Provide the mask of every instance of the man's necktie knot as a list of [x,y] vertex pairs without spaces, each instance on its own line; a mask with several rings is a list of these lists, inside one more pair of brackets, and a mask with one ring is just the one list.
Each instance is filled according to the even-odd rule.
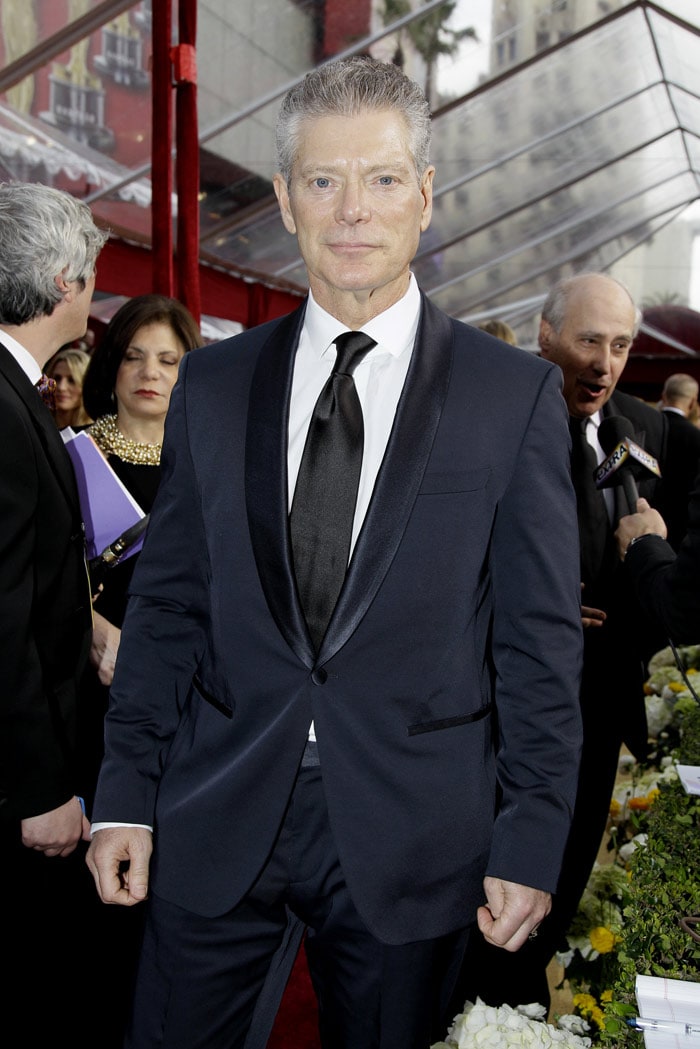
[[292,504],[290,527],[295,572],[300,599],[311,636],[318,650],[342,586],[348,562],[362,461],[364,433],[362,411],[352,375],[355,368],[376,342],[364,333],[347,331],[336,338],[337,355],[332,373],[323,388],[314,408],[301,461]]
[[43,373],[40,379],[34,384],[44,403],[49,409],[53,411],[55,407],[55,400],[56,380]]
[[348,331],[341,334],[336,338],[335,343],[337,350],[337,354],[333,369],[333,374],[339,374],[352,375],[354,370],[372,347],[376,345],[375,341],[361,331]]

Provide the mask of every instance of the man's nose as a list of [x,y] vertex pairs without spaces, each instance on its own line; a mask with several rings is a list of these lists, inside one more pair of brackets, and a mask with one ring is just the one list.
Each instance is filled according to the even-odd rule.
[[591,365],[598,375],[606,374],[611,371],[612,349],[610,345],[602,344],[598,346]]
[[370,215],[370,210],[366,191],[360,181],[351,180],[345,185],[340,196],[337,216],[339,221],[351,224],[367,220]]

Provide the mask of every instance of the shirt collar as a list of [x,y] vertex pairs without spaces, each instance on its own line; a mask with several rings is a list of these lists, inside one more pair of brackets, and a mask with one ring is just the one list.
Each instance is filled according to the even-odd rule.
[[0,329],[0,337],[4,345],[28,377],[32,384],[36,384],[42,375],[42,370],[35,358],[12,336],[5,329]]
[[[364,325],[361,330],[375,340],[378,345],[367,356],[376,356],[380,351],[396,357],[413,346],[419,322],[421,303],[420,293],[415,277],[411,272],[407,291],[399,301]],[[309,290],[303,328],[316,355],[322,357],[342,331],[347,330],[341,323],[318,304]]]

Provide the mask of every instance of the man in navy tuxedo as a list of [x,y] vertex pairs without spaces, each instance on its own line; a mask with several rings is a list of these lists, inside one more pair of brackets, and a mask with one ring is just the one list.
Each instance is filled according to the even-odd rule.
[[[65,955],[78,941],[89,954],[86,909],[95,912],[94,895],[83,861],[90,827],[78,797],[86,793],[77,685],[89,651],[91,635],[91,602],[86,570],[84,534],[77,488],[70,460],[51,413],[36,388],[47,360],[63,345],[85,334],[94,285],[96,260],[107,236],[95,224],[88,207],[68,194],[44,185],[9,182],[0,185],[0,870],[3,892],[3,944],[7,967],[3,981],[3,1009],[7,1025],[17,1029],[29,1022],[35,1044],[45,1044],[55,1036],[57,1018],[66,1010],[78,1012],[76,974]],[[72,1044],[82,1046],[80,1033],[71,1031]]]
[[[312,71],[283,101],[277,130],[280,171],[274,181],[284,226],[297,240],[309,274],[310,294],[295,313],[189,355],[183,363],[166,425],[161,486],[134,579],[115,673],[88,861],[104,902],[131,905],[147,899],[149,913],[128,1046],[233,1049],[242,1046],[272,957],[285,932],[288,907],[307,927],[305,947],[318,1002],[324,1049],[425,1049],[444,1033],[456,1009],[453,991],[470,931],[512,952],[523,944],[548,912],[571,816],[580,743],[578,700],[581,630],[575,499],[569,475],[569,436],[559,368],[445,316],[421,293],[409,267],[431,216],[434,168],[429,163],[430,114],[423,93],[396,66],[354,57]],[[353,376],[364,426],[363,454],[345,580],[326,625],[302,609],[302,588],[290,527],[310,418],[335,360],[334,342],[347,330],[370,337]],[[345,485],[342,469],[329,484],[333,497]]]

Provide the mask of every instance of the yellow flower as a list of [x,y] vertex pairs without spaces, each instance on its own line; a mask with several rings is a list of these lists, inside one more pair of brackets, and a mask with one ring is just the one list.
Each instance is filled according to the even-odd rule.
[[598,1005],[596,999],[592,995],[584,993],[580,993],[573,996],[573,1006],[583,1018],[591,1020],[597,1025],[599,1029],[603,1029],[604,1023],[603,1012]]
[[668,683],[668,687],[671,691],[676,692],[680,692],[684,691],[686,686],[683,682],[679,681],[672,681]]
[[616,941],[615,935],[610,929],[600,926],[591,930],[589,937],[592,947],[600,954],[610,953],[614,949]]
[[649,809],[651,803],[647,796],[636,796],[630,798],[628,804],[631,811],[645,811]]
[[601,1031],[604,1027],[604,1015],[602,1010],[597,1005],[590,1010],[588,1015]]
[[613,797],[610,804],[610,810],[609,808],[610,815],[613,819],[617,818],[620,814],[621,810],[621,806],[619,802]]
[[613,999],[613,994],[612,989],[606,989],[601,993],[600,998],[601,1003],[610,1003]]

